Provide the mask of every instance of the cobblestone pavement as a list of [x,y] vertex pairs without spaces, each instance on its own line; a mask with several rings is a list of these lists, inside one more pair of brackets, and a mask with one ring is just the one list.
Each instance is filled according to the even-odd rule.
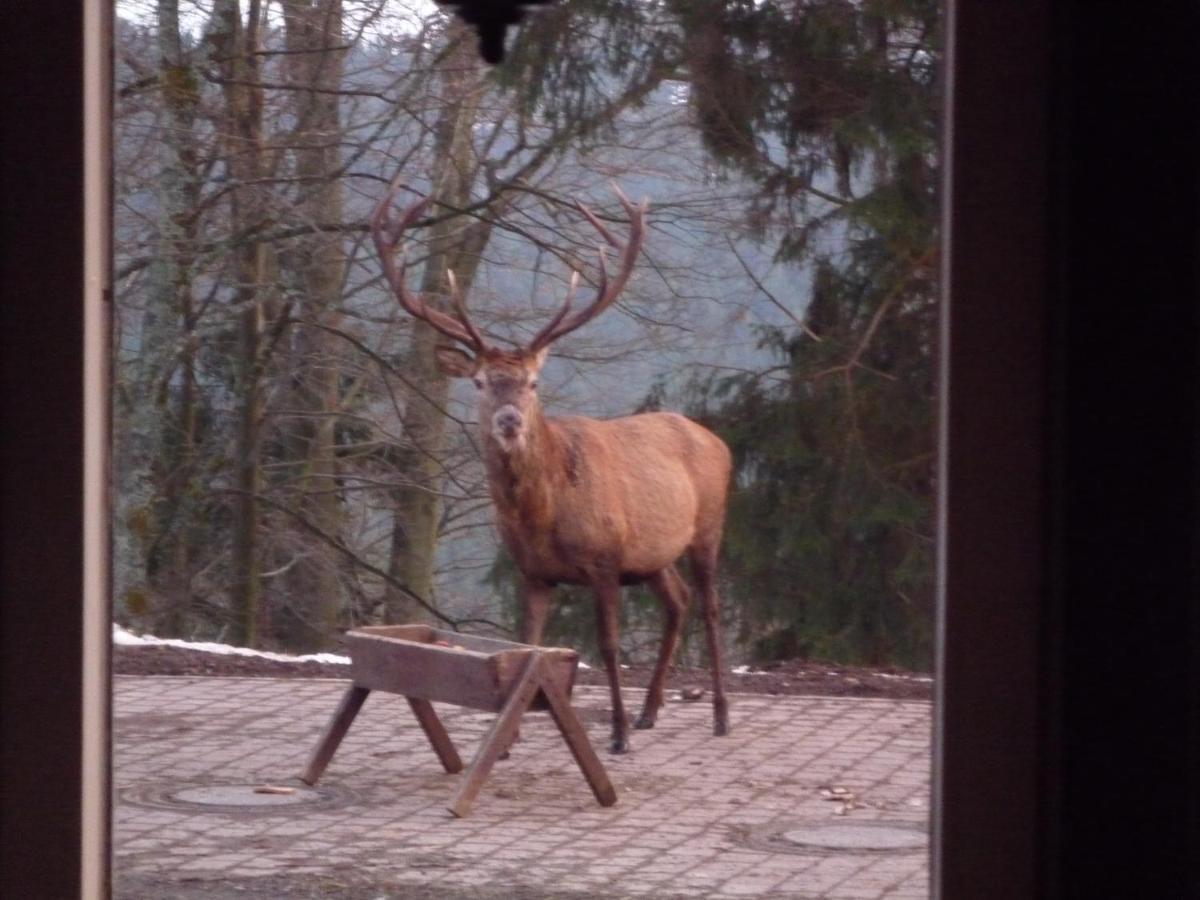
[[[929,703],[850,698],[732,695],[732,735],[714,739],[708,703],[667,702],[653,731],[633,731],[633,753],[617,757],[600,753],[620,797],[616,807],[599,808],[547,715],[530,714],[510,759],[498,763],[468,818],[456,819],[446,809],[460,776],[444,774],[402,697],[372,693],[314,793],[296,778],[347,684],[341,681],[117,676],[114,705],[114,866],[118,900],[164,897],[529,898],[923,898],[928,895],[927,830],[931,726]],[[492,715],[438,705],[439,714],[467,763],[491,721]],[[598,750],[607,746],[607,691],[577,687],[574,702]],[[219,805],[221,785],[239,785],[242,798],[267,783],[300,788],[290,796],[253,795],[272,805],[238,808]],[[841,850],[795,842],[813,827],[846,826],[863,849]],[[878,831],[881,837],[910,836],[918,846],[887,850],[869,838]],[[626,702],[634,710],[641,697],[631,689]]]

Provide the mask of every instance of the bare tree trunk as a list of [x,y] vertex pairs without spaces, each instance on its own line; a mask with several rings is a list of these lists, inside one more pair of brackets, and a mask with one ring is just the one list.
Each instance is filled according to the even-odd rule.
[[[260,241],[243,241],[234,247],[235,306],[239,311],[238,358],[238,424],[235,443],[235,483],[237,492],[232,540],[232,581],[233,633],[235,642],[255,647],[261,640],[259,549],[261,466],[264,286],[268,275],[268,244]],[[262,12],[260,0],[250,0],[247,21],[243,27],[238,0],[214,0],[210,33],[213,61],[221,77],[225,106],[226,165],[231,184],[231,221],[233,233],[242,233],[264,226],[266,211],[255,182],[263,175],[264,155],[262,146],[263,100],[257,55]]]
[[[344,516],[338,484],[336,425],[341,402],[337,342],[321,325],[338,327],[346,261],[341,232],[317,232],[299,241],[294,254],[289,254],[300,290],[299,325],[293,333],[291,415],[283,426],[288,433],[282,442],[299,470],[294,477],[299,487],[298,510],[322,533],[341,538]],[[282,0],[289,85],[304,89],[293,91],[296,125],[290,137],[301,194],[297,212],[303,222],[342,222],[342,189],[338,174],[342,141],[338,91],[345,63],[342,34],[342,0]],[[345,605],[339,577],[340,560],[305,530],[295,536],[298,561],[284,575],[286,606],[277,628],[284,645],[297,650],[316,650],[330,643]]]
[[[407,445],[398,456],[398,474],[404,482],[392,491],[394,512],[389,574],[422,598],[434,603],[434,580],[444,474],[446,423],[443,411],[449,392],[448,380],[437,368],[434,351],[443,338],[424,322],[414,321],[408,352],[401,366],[406,382],[415,386],[407,398],[403,427]],[[444,95],[435,138],[435,158],[438,168],[432,175],[433,191],[438,202],[453,209],[467,206],[478,168],[471,139],[484,89],[472,37],[457,23],[452,26],[455,49],[445,58],[441,80]],[[489,228],[482,221],[469,224],[460,218],[447,218],[432,226],[421,290],[431,302],[447,294],[446,269],[453,269],[464,292],[472,285]],[[391,587],[385,589],[384,617],[387,622],[431,621],[428,613],[403,593]]]
[[[157,0],[159,68],[165,120],[164,138],[160,144],[159,196],[161,205],[159,267],[160,315],[170,320],[173,334],[167,346],[180,348],[178,358],[159,376],[165,380],[160,391],[163,413],[159,425],[159,447],[152,464],[156,472],[161,502],[155,504],[157,536],[147,560],[148,574],[165,602],[157,618],[162,634],[182,635],[189,619],[192,567],[187,496],[194,473],[196,452],[195,325],[191,280],[196,233],[193,211],[199,200],[194,128],[199,97],[198,76],[187,60],[180,35],[178,0]],[[177,399],[169,387],[176,379],[180,387]]]

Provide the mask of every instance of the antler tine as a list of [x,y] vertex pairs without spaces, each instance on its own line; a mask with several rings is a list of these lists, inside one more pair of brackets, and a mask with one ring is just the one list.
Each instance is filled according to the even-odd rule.
[[580,201],[576,199],[576,205],[589,221],[600,233],[606,243],[623,251],[621,269],[611,282],[607,272],[604,245],[598,247],[599,267],[599,280],[596,296],[590,304],[568,318],[564,310],[545,328],[539,333],[529,347],[534,350],[540,349],[562,336],[580,327],[609,307],[620,294],[633,271],[643,240],[645,214],[648,208],[648,199],[635,207],[614,184],[617,196],[630,218],[630,231],[628,240],[623,246],[607,227]]
[[482,350],[484,346],[481,336],[474,327],[428,306],[423,297],[411,292],[406,283],[407,259],[403,248],[399,247],[400,265],[398,270],[395,259],[401,234],[414,223],[434,199],[428,195],[406,209],[397,222],[393,222],[391,212],[395,194],[400,185],[396,179],[391,184],[371,217],[371,232],[385,277],[402,307],[411,315],[426,322],[444,335],[477,351]]
[[[617,196],[620,202],[627,212],[632,215],[635,208],[629,199],[621,190],[615,181],[611,181],[610,185]],[[638,208],[645,212],[648,208],[649,202],[649,198],[644,198]]]
[[580,211],[601,234],[608,244],[619,249],[621,245],[603,223],[576,197],[575,204]]
[[597,246],[597,259],[599,278],[597,288],[597,294],[601,296],[607,291],[609,278],[607,268],[607,258],[606,251],[602,244]]
[[479,349],[482,349],[485,344],[484,339],[469,317],[465,303],[465,298],[459,289],[456,277],[452,269],[447,268],[446,273],[447,279],[456,313],[459,320]]
[[401,232],[412,224],[424,211],[432,201],[432,196],[424,197],[407,209],[398,222],[391,222],[391,212],[395,195],[401,184],[397,178],[391,182],[387,191],[375,209],[371,219],[372,231],[378,244],[378,238],[386,233],[387,243],[394,252],[396,243]]
[[529,347],[530,352],[537,352],[550,343],[554,330],[570,311],[578,286],[581,275],[578,270],[572,270],[572,273],[565,302],[557,313],[546,326],[541,329],[530,342]]

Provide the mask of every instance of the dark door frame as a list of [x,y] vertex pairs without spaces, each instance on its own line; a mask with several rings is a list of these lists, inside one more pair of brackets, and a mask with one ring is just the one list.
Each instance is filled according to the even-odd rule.
[[987,896],[1034,897],[1037,800],[1039,621],[1044,590],[1046,300],[1047,296],[1048,15],[1043,3],[957,2],[948,9],[943,184],[943,298],[940,365],[938,565],[939,616],[935,749],[933,873],[938,897],[978,897],[979,884],[992,886]]
[[0,54],[0,293],[0,737],[0,896],[62,898],[108,896],[110,846],[110,647],[108,461],[110,245],[109,152],[111,12],[110,0],[57,0],[39,4],[9,4],[5,9],[4,52]]

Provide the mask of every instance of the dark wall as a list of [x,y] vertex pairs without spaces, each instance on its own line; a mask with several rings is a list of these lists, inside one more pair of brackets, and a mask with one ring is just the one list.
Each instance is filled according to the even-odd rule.
[[944,425],[949,454],[943,462],[943,607],[938,804],[941,897],[1179,898],[1200,896],[1200,345],[1200,146],[1197,77],[1200,6],[1180,2],[1139,8],[1113,2],[995,2],[955,3],[950,22],[952,120],[947,146],[952,163],[946,205],[949,242]]
[[1053,28],[1051,198],[1050,372],[1046,388],[1052,411],[1050,576],[1044,650],[1047,664],[1043,698],[1048,750],[1044,772],[1048,829],[1043,847],[1043,878],[1056,895],[1075,897],[1200,897],[1198,702],[1200,695],[1200,335],[1200,141],[1197,87],[1200,8],[1193,2],[1136,7],[1112,2],[1056,3]]
[[0,59],[3,120],[0,189],[0,403],[0,574],[3,586],[0,596],[0,838],[0,878],[5,896],[71,897],[79,894],[81,709],[82,435],[83,264],[82,253],[82,4],[62,2],[5,5],[5,47]]

